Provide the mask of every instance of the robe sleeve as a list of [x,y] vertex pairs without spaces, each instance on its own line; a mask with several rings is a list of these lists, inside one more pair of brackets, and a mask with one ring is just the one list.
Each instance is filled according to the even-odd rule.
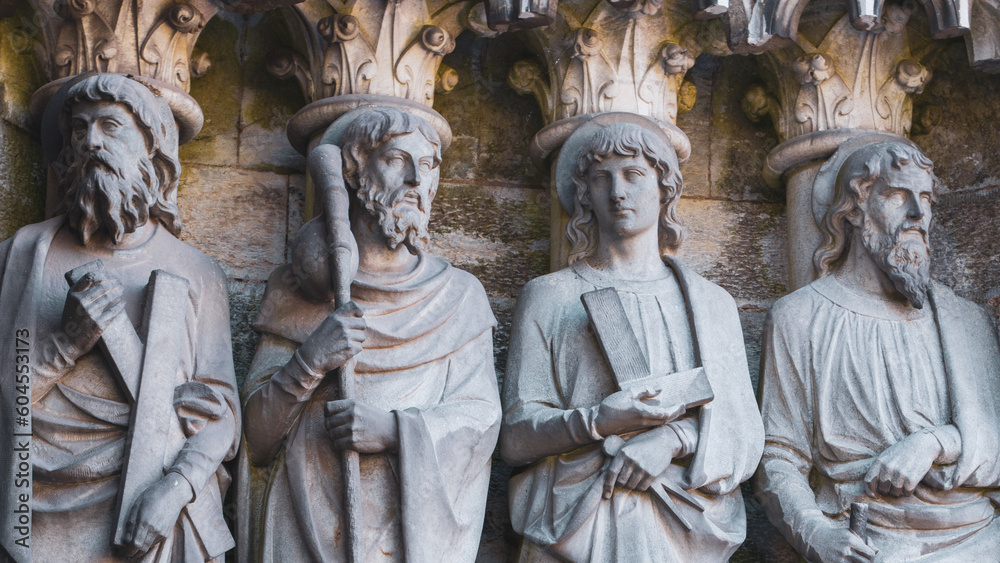
[[699,408],[697,444],[686,476],[686,488],[696,488],[705,493],[720,495],[731,493],[752,476],[760,460],[764,439],[764,429],[756,403],[748,368],[742,328],[735,300],[722,288],[705,280],[674,260],[685,295],[695,334],[698,359],[704,368],[715,395],[713,401]]
[[[239,444],[241,418],[233,362],[226,277],[215,262],[210,262],[205,266],[210,270],[200,281],[201,295],[194,295],[193,318],[188,319],[189,338],[194,350],[193,374],[186,389],[180,388],[180,402],[175,401],[175,409],[185,406],[184,399],[190,400],[196,393],[204,397],[212,396],[203,405],[214,402],[225,408],[219,409],[197,409],[203,412],[204,420],[196,424],[198,431],[187,438],[169,470],[181,474],[191,484],[196,496],[207,484],[222,462],[235,457]],[[183,426],[185,413],[177,412]]]
[[550,456],[561,454],[602,439],[594,425],[598,406],[569,409],[563,409],[556,385],[550,336],[554,332],[552,314],[558,308],[547,302],[546,292],[533,281],[526,285],[518,299],[514,314],[503,395],[504,419],[500,442],[502,458],[509,464],[516,467],[530,464]]
[[305,370],[294,357],[298,344],[282,337],[266,333],[262,337],[251,365],[247,388],[250,390],[245,403],[245,435],[251,459],[255,465],[268,465],[280,449],[293,425],[324,377]]
[[763,458],[754,479],[756,497],[763,507],[770,520],[800,553],[808,553],[809,538],[821,527],[829,524],[816,502],[814,493],[810,487],[808,477],[811,470],[812,416],[808,375],[809,357],[808,339],[802,337],[802,328],[797,329],[788,322],[789,314],[794,315],[795,311],[789,311],[779,302],[768,316],[765,326],[762,347],[761,406],[765,430],[765,442]]
[[[499,431],[500,405],[493,359],[492,330],[488,329],[448,357],[445,387],[439,403],[428,408],[411,408],[395,411],[398,424],[398,467],[400,483],[403,538],[418,538],[405,543],[406,561],[428,561],[447,560],[478,546],[493,453]],[[429,529],[434,531],[434,541],[425,541]]]

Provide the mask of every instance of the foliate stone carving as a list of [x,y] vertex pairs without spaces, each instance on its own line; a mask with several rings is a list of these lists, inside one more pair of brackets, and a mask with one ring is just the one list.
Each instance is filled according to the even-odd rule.
[[206,55],[193,56],[194,45],[205,24],[219,10],[215,4],[207,0],[141,2],[137,0],[32,0],[35,10],[42,18],[44,26],[46,68],[51,81],[90,71],[134,74],[149,77],[184,92],[190,91],[190,79],[207,71],[209,64]]
[[[665,11],[662,0],[610,3],[603,0],[596,3],[589,1],[574,3],[571,10],[560,11],[555,24],[530,31],[546,68],[545,73],[536,62],[517,63],[508,74],[508,83],[521,94],[533,94],[538,101],[547,123],[577,116],[613,111],[628,111],[651,117],[666,123],[675,123],[679,109],[678,94],[683,89],[692,94],[694,85],[683,79],[701,49],[695,40],[692,18],[675,8]],[[587,14],[582,20],[574,20],[573,13]]]
[[[911,94],[920,93],[932,74],[917,61],[910,58],[904,30],[909,14],[903,7],[891,5],[886,8],[886,23],[877,31],[858,31],[851,26],[848,14],[841,17],[817,46],[800,37],[794,46],[773,50],[762,55],[762,65],[770,80],[780,115],[775,124],[782,141],[810,133],[835,129],[858,128],[892,132],[904,136],[909,132],[912,113]],[[759,99],[759,91],[755,89],[747,95]],[[749,107],[760,107],[760,102],[748,101]],[[760,117],[759,113],[750,115],[753,120]]]
[[140,74],[177,86],[186,91],[190,91],[190,80],[192,76],[204,75],[210,65],[207,54],[203,53],[197,58],[193,57],[194,45],[206,22],[205,16],[193,5],[181,2],[171,7],[168,11],[167,16],[154,25],[140,52]]
[[[811,0],[775,0],[771,1],[732,2],[725,10],[717,9],[714,14],[722,16],[727,28],[730,48],[737,53],[760,53],[774,48],[792,45],[800,40],[798,32],[799,21],[805,6]],[[957,36],[968,32],[974,18],[970,19],[970,0],[929,0],[924,3],[928,16],[930,31],[935,39]],[[895,4],[862,0],[844,0],[847,10],[846,18],[852,27],[858,31],[877,32],[891,26],[896,15],[892,14]]]
[[310,0],[284,10],[294,45],[276,50],[269,54],[267,63],[270,71],[281,78],[297,78],[309,102],[336,96],[374,94],[411,100],[428,106],[432,105],[442,57],[454,50],[454,38],[471,7],[462,2],[453,3],[432,13],[424,1],[376,3]]

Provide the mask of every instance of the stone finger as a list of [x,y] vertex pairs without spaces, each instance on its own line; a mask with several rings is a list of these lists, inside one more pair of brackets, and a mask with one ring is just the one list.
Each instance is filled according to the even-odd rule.
[[624,464],[624,460],[616,455],[610,462],[609,466],[605,475],[605,480],[603,494],[604,499],[610,499],[612,495],[619,474]]

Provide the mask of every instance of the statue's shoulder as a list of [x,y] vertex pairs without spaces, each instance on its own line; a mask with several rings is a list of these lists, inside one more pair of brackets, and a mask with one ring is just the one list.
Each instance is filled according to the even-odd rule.
[[687,290],[690,299],[701,299],[722,306],[736,308],[735,300],[727,290],[719,285],[707,279],[694,270],[682,260],[674,257],[664,257],[665,261],[672,269],[680,282]]
[[777,300],[772,306],[769,312],[769,318],[773,324],[796,330],[801,329],[806,330],[812,322],[816,308],[826,304],[833,305],[817,288],[825,278],[821,278]]
[[547,307],[556,307],[565,302],[579,303],[579,297],[583,291],[593,288],[582,286],[583,280],[574,272],[572,267],[568,267],[530,280],[521,290],[518,299],[519,303],[543,305]]
[[203,285],[226,283],[227,278],[225,273],[218,262],[200,250],[176,237],[164,228],[160,227],[157,234],[158,246],[156,260],[162,264],[163,269],[180,275],[192,281],[201,280]]
[[937,309],[946,311],[956,318],[963,318],[970,323],[976,322],[991,326],[995,324],[992,316],[985,307],[958,295],[951,288],[937,280],[931,280],[931,295]]
[[444,258],[427,253],[424,258],[430,262],[430,267],[443,270],[449,277],[449,283],[453,284],[457,287],[467,291],[471,294],[486,300],[487,298],[485,290],[481,282],[476,276],[471,273],[454,266]]

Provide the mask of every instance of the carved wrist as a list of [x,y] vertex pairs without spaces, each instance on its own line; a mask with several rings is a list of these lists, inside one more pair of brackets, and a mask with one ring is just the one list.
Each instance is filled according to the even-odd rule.
[[293,353],[293,358],[303,372],[312,377],[318,379],[322,379],[325,374],[320,373],[311,367],[302,356],[300,353],[301,348]]

